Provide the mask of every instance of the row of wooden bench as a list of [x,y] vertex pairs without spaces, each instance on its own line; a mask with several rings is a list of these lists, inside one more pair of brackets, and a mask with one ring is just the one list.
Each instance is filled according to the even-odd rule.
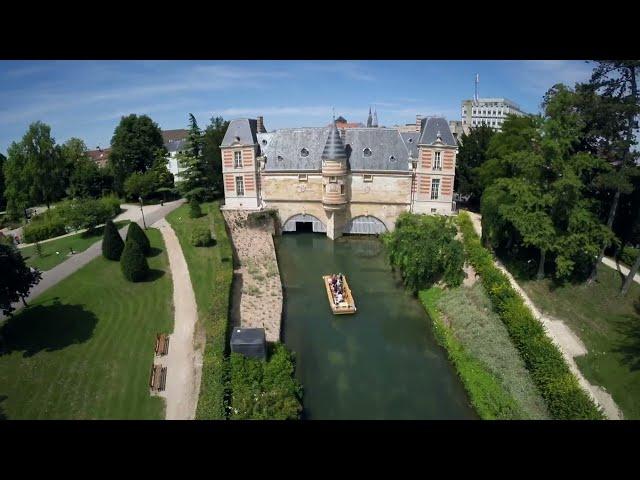
[[151,370],[150,380],[149,384],[152,391],[164,391],[166,384],[166,378],[167,368],[157,364],[153,364]]

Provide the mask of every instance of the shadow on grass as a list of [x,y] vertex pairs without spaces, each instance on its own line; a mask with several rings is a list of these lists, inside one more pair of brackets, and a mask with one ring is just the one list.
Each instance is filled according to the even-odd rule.
[[166,272],[164,270],[154,269],[150,269],[145,279],[137,283],[150,283],[155,281],[159,279],[164,276]]
[[56,302],[50,305],[40,305],[29,307],[7,321],[0,330],[0,334],[3,340],[1,347],[0,355],[8,354],[17,351],[23,352],[23,357],[30,357],[42,351],[49,352],[59,350],[74,344],[82,343],[91,338],[98,320],[94,313],[87,310],[82,305],[74,305],[62,304],[56,298]]
[[9,419],[8,418],[5,414],[1,404],[2,404],[2,402],[8,398],[6,395],[0,395],[0,421],[5,420]]
[[[626,364],[631,371],[635,371],[640,370],[640,323],[638,318],[624,317],[618,321],[615,329],[622,339],[611,351],[622,355],[622,362]],[[636,312],[639,309],[636,301]]]
[[152,258],[157,256],[161,254],[163,250],[159,248],[153,247],[152,246],[149,253],[147,256],[148,258]]

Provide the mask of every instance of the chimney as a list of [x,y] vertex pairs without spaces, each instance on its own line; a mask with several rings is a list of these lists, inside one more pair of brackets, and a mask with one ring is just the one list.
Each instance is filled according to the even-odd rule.
[[258,116],[257,119],[257,132],[260,133],[266,133],[266,129],[264,128],[263,117],[264,116]]
[[419,132],[421,131],[421,127],[422,115],[416,115],[416,131]]

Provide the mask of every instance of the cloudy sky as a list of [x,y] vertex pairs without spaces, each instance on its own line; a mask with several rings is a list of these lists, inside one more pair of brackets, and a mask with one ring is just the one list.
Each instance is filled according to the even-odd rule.
[[543,93],[555,83],[562,82],[572,85],[589,77],[591,66],[583,61],[477,61],[108,61],[0,61],[0,152],[5,153],[11,142],[20,139],[31,122],[40,120],[52,126],[52,135],[59,144],[74,136],[82,138],[90,149],[107,146],[120,117],[130,113],[147,114],[164,129],[186,128],[189,112],[195,115],[201,127],[205,127],[212,115],[220,115],[227,119],[263,115],[267,130],[286,127],[327,125],[333,109],[349,121],[366,121],[369,105],[377,107],[379,124],[387,126],[414,122],[416,114],[445,116],[449,119],[459,119],[460,102],[473,96],[475,73],[480,75],[480,97],[508,97],[529,112],[537,112]]

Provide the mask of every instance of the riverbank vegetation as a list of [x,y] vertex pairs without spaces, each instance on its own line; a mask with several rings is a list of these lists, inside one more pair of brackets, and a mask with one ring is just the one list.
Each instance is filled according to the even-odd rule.
[[513,342],[520,353],[533,380],[545,401],[550,415],[556,419],[603,419],[602,413],[580,386],[575,376],[571,373],[560,352],[547,336],[542,325],[536,320],[519,295],[511,286],[507,278],[494,264],[492,254],[482,246],[467,213],[461,213],[458,218],[458,223],[462,232],[464,247],[468,260],[480,276],[483,285],[488,293],[494,309],[506,327]]
[[0,335],[3,341],[0,353],[0,391],[4,398],[1,409],[8,419],[161,419],[165,417],[163,399],[149,395],[149,370],[153,357],[153,347],[157,332],[170,332],[173,326],[172,287],[167,257],[160,231],[150,228],[147,233],[156,254],[148,258],[155,275],[145,282],[132,284],[126,281],[120,273],[120,265],[100,256],[46,291],[23,310],[0,326]]

